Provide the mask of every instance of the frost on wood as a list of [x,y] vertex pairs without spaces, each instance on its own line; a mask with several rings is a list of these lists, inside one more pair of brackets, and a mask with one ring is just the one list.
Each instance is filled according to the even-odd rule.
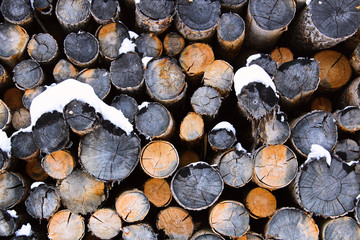
[[126,37],[123,41],[119,50],[119,54],[131,52],[135,52],[135,50],[136,44],[135,44],[130,40],[127,38]]
[[232,132],[235,136],[236,132],[236,131],[232,124],[230,124],[230,123],[226,121],[223,121],[221,122],[216,125],[215,126],[212,130],[226,129],[228,132]]
[[317,144],[313,144],[311,147],[310,152],[308,155],[307,161],[312,160],[310,159],[315,159],[319,160],[324,157],[325,157],[326,161],[329,166],[331,165],[331,156],[329,152],[324,148],[321,146]]
[[11,143],[10,138],[8,138],[6,133],[4,131],[0,131],[0,149],[8,154],[8,157],[10,152],[11,147]]
[[30,237],[32,235],[32,231],[30,223],[25,224],[27,225],[22,225],[20,229],[15,232],[15,235],[18,236],[25,236]]

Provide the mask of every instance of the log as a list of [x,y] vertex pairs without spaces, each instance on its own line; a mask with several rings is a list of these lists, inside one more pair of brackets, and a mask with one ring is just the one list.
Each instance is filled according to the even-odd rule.
[[326,97],[322,96],[321,96],[313,99],[311,103],[311,111],[317,110],[321,110],[329,112],[332,112],[332,103],[330,99]]
[[5,130],[9,125],[11,121],[11,112],[9,108],[5,102],[0,99],[0,128],[1,130]]
[[357,198],[356,204],[354,216],[357,223],[359,224],[360,220],[360,200],[358,199]]
[[183,37],[176,32],[170,32],[164,37],[162,45],[163,45],[165,55],[169,56],[174,57],[178,56],[184,48],[185,46],[185,41]]
[[237,201],[230,200],[226,200],[218,203],[212,208],[209,214],[209,223],[213,231],[217,233],[231,238],[235,238],[243,236],[250,228],[249,224],[250,220],[249,214],[243,204]]
[[203,78],[203,85],[212,87],[215,89],[220,93],[221,97],[226,98],[229,94],[232,88],[233,83],[234,75],[233,67],[227,62],[222,60],[215,60],[209,65],[205,68]]
[[48,238],[52,240],[81,240],[85,233],[85,223],[83,217],[70,211],[70,210],[65,209],[60,211],[59,211],[52,216],[49,221],[47,226],[48,232]]
[[142,148],[140,156],[140,163],[142,168],[145,173],[151,177],[156,178],[166,178],[170,176],[174,173],[177,168],[179,164],[179,157],[176,149],[170,142],[161,140],[156,140],[150,142]]
[[[307,211],[326,218],[331,217],[333,218],[347,214],[347,212],[354,210],[356,197],[360,192],[359,183],[353,168],[342,162],[338,157],[332,156],[328,156],[328,159],[319,155],[310,156],[306,162],[301,166],[295,183],[296,199],[302,208]],[[328,163],[329,159],[331,162],[330,167]]]
[[14,210],[10,210],[10,214],[9,212],[4,210],[0,210],[0,237],[9,237],[14,234],[18,227],[18,217],[16,214],[16,210],[15,212],[15,216],[13,213]]
[[121,94],[114,97],[110,105],[121,111],[128,120],[132,123],[134,122],[136,114],[137,114],[138,110],[138,105],[136,100],[132,97],[125,94]]
[[42,69],[40,65],[37,61],[28,59],[22,61],[15,66],[13,70],[13,80],[17,88],[21,89],[22,90],[30,89],[40,85],[44,82],[44,74]]
[[7,151],[7,150],[0,149],[0,172],[4,172],[3,171],[8,169],[11,165],[11,159],[8,154]]
[[258,187],[256,187],[251,190],[246,196],[245,202],[246,204],[246,208],[248,209],[250,216],[256,219],[260,218],[264,218],[271,217],[274,213],[277,207],[277,202],[275,197],[271,192],[266,189]]
[[304,51],[320,50],[332,47],[355,34],[358,28],[360,20],[359,15],[358,2],[353,0],[345,3],[334,0],[323,1],[317,0],[311,0],[299,14],[299,15],[294,21],[290,35],[289,43],[291,43],[292,49],[299,52]]
[[4,94],[3,97],[3,101],[6,105],[11,111],[15,111],[23,107],[22,101],[23,91],[16,87],[12,87],[8,89],[7,89]]
[[60,201],[60,196],[56,188],[45,184],[42,184],[38,186],[31,189],[30,193],[25,202],[26,210],[30,216],[36,219],[49,219],[59,208],[61,204]]
[[141,191],[136,189],[132,190],[129,190],[122,193],[116,198],[115,203],[116,212],[118,213],[125,222],[130,223],[140,221],[144,219],[148,213],[150,208],[150,204],[148,199],[146,195]]
[[29,40],[29,36],[26,31],[26,30],[19,26],[7,23],[0,23],[0,59],[5,66],[12,68],[19,62],[23,59],[26,47]]
[[142,64],[141,57],[136,53],[129,52],[121,55],[115,60],[111,62],[110,71],[110,79],[113,86],[117,89],[124,93],[128,93],[129,94],[133,93],[140,92],[144,84],[144,69]]
[[148,103],[146,102],[139,106],[139,111],[135,117],[135,127],[139,133],[148,139],[163,139],[165,140],[170,138],[175,131],[174,122],[172,115],[162,104],[155,102],[150,102]]
[[170,203],[172,199],[172,196],[170,186],[166,180],[165,179],[149,178],[144,184],[143,191],[144,193],[152,204],[156,207],[167,207]]
[[360,130],[360,107],[353,106],[349,106],[343,109],[339,109],[334,112],[333,115],[336,121],[336,123],[339,129],[340,130],[344,132],[353,133]]
[[264,240],[265,238],[260,234],[254,232],[248,231],[246,234],[239,238],[236,239],[238,240]]
[[45,181],[49,176],[44,170],[41,164],[41,160],[37,157],[36,158],[28,159],[26,165],[26,172],[27,174],[32,180],[37,181]]
[[236,136],[236,131],[232,124],[226,121],[222,121],[214,126],[208,133],[208,142],[211,148],[216,152],[225,151],[231,148],[235,143],[237,139]]
[[75,167],[76,163],[74,158],[69,151],[65,150],[60,150],[46,155],[41,161],[41,165],[46,173],[50,176],[55,179],[60,179],[58,180],[64,179],[70,175]]
[[220,2],[216,1],[204,0],[196,1],[178,0],[175,10],[176,13],[175,18],[175,24],[176,28],[181,35],[188,40],[193,41],[209,41],[214,34],[220,18]]
[[14,0],[16,1],[8,0],[3,0],[1,4],[1,11],[2,15],[6,21],[20,26],[25,27],[29,26],[33,19],[33,14],[32,7],[30,1],[24,0]]
[[271,76],[275,75],[275,74],[277,71],[277,63],[273,60],[269,54],[259,53],[258,54],[254,54],[249,56],[247,60],[246,66],[249,66],[255,64],[261,67]]
[[[33,9],[40,13],[42,15],[52,15],[53,11],[53,3],[52,1],[42,0],[34,0],[33,5]],[[35,12],[34,15],[36,14]]]
[[295,178],[298,171],[298,163],[297,158],[295,154],[290,148],[285,145],[271,145],[258,148],[254,154],[253,152],[254,166],[254,172],[253,181],[259,186],[270,190],[274,190],[285,187],[291,183]]
[[0,89],[4,89],[10,87],[10,86],[12,82],[8,72],[5,67],[0,64]]
[[343,104],[347,106],[349,105],[356,106],[360,107],[360,77],[357,77],[349,83],[347,87],[345,89],[342,95],[342,99],[341,100]]
[[158,36],[156,34],[149,32],[151,33],[143,33],[138,36],[135,41],[136,47],[137,52],[141,54],[144,58],[145,56],[152,57],[160,57],[162,53],[163,49],[162,43]]
[[56,41],[53,37],[53,36],[47,33],[37,33],[39,34],[34,34],[30,40],[27,47],[27,51],[30,57],[34,60],[41,64],[46,64],[48,65],[54,63],[56,59],[59,54],[59,50],[58,45]]
[[76,79],[76,77],[78,74],[78,70],[68,61],[64,59],[62,59],[58,61],[53,70],[53,76],[56,83],[59,83],[67,79]]
[[85,68],[86,67],[90,67],[96,63],[97,58],[99,54],[99,43],[97,39],[91,33],[87,32],[82,32],[76,33],[72,32],[65,37],[64,42],[64,52],[70,62],[79,67]]
[[351,139],[344,139],[339,141],[338,142],[335,147],[333,152],[338,156],[344,161],[348,163],[351,163],[352,161],[356,161],[360,160],[360,148],[357,142]]
[[123,230],[122,237],[125,240],[129,240],[143,238],[149,240],[154,240],[158,239],[156,234],[150,225],[142,223],[137,224],[129,225],[123,227],[122,232]]
[[299,209],[291,207],[283,207],[275,212],[273,216],[265,226],[265,235],[266,239],[285,239],[294,240],[298,239],[319,240],[319,229],[311,215]]
[[21,108],[13,113],[12,116],[11,123],[15,130],[18,130],[22,128],[27,128],[31,123],[30,116],[30,112],[25,108]]
[[350,80],[352,73],[352,69],[349,61],[346,56],[339,52],[331,50],[323,50],[314,55],[314,59],[318,61],[319,65],[319,76],[320,78],[319,89],[329,91],[335,91],[339,89],[345,85]]
[[199,211],[207,208],[214,204],[217,200],[221,194],[224,187],[224,183],[221,177],[220,173],[207,163],[205,162],[196,162],[198,163],[193,163],[181,168],[177,171],[172,179],[171,184],[171,190],[174,198],[179,205],[186,209]]
[[[179,135],[181,140],[191,145],[195,145],[200,143],[202,140],[204,136],[204,121],[201,115],[197,113],[193,112],[189,112],[183,119],[180,125]],[[187,165],[186,163],[184,166]]]
[[222,100],[220,95],[214,88],[207,86],[202,86],[204,87],[199,87],[193,94],[190,101],[191,101],[191,105],[194,111],[199,114],[205,118],[210,119],[214,119],[218,113],[219,110],[221,106]]
[[146,89],[149,96],[154,100],[163,104],[167,106],[173,105],[184,99],[186,92],[187,88],[187,84],[185,80],[185,75],[182,71],[176,60],[168,57],[161,58],[152,60],[147,64],[144,75]]
[[199,154],[197,152],[190,150],[186,150],[182,152],[180,156],[180,161],[179,166],[180,168],[184,167],[189,164],[192,163],[194,163],[200,161]]
[[297,152],[302,156],[306,156],[310,153],[310,149],[313,144],[318,144],[325,148],[326,150],[331,151],[334,147],[337,141],[338,134],[336,125],[335,120],[331,114],[327,112],[315,110],[304,115],[295,120],[291,125],[291,131],[292,133],[290,139]]
[[36,143],[32,132],[21,132],[21,131],[16,134],[13,134],[11,138],[11,155],[17,158],[26,160],[29,159],[36,157],[39,155],[39,148]]
[[0,175],[0,210],[4,210],[12,208],[21,202],[27,197],[29,189],[27,182],[20,174],[11,172],[3,171]]
[[91,2],[90,13],[93,18],[97,24],[101,25],[105,25],[109,23],[118,21],[120,17],[121,13],[121,9],[118,1],[114,0],[95,0]]
[[207,230],[207,229],[205,230],[198,230],[194,233],[190,239],[191,240],[223,240],[225,239],[221,236],[215,233],[211,230]]
[[296,8],[294,0],[283,0],[279,1],[271,0],[265,0],[259,1],[249,0],[248,5],[246,20],[247,24],[246,29],[246,36],[245,43],[252,48],[263,51],[269,50],[273,48],[281,36],[283,32],[287,30],[288,26],[294,17],[295,15]]
[[283,63],[292,61],[294,58],[293,59],[293,54],[289,48],[283,47],[275,47],[275,48],[270,54],[271,59],[272,59],[276,62],[278,67],[282,65]]
[[274,111],[273,114],[268,115],[261,119],[256,134],[258,135],[261,142],[266,145],[271,145],[284,144],[289,138],[291,134],[291,132],[289,124],[287,120],[287,117],[285,113],[279,110],[278,111]]
[[240,13],[245,7],[248,1],[246,0],[221,0],[220,3],[221,3],[221,7],[223,12],[235,12]]
[[70,175],[63,179],[58,182],[57,186],[59,190],[61,201],[64,207],[68,209],[72,212],[78,214],[82,214],[84,215],[95,212],[101,204],[107,197],[107,188],[104,182],[97,180],[84,172],[78,170],[74,170]]
[[109,73],[106,69],[95,68],[93,69],[83,69],[85,70],[79,72],[77,77],[76,79],[81,82],[86,83],[93,87],[95,93],[98,97],[99,98],[103,100],[107,97],[110,92],[111,88],[110,74]]
[[88,228],[95,237],[102,239],[110,239],[117,236],[120,232],[122,227],[122,223],[120,217],[116,212],[116,211],[110,208],[100,208],[100,209],[96,211],[90,216],[88,224]]
[[63,114],[56,111],[48,112],[44,114],[38,119],[33,128],[33,136],[35,143],[40,149],[42,151],[46,153],[51,153],[62,149],[66,146],[69,141],[69,128],[64,119]]
[[134,132],[128,135],[122,130],[107,122],[103,122],[99,127],[82,138],[79,145],[79,152],[78,154],[80,162],[85,171],[86,171],[97,179],[108,181],[120,181],[127,177],[134,169],[138,163],[140,152],[140,139]]
[[45,91],[45,87],[43,86],[36,86],[36,87],[29,89],[25,90],[24,94],[22,96],[22,102],[24,107],[29,110],[33,99],[37,96],[44,91]]
[[190,214],[185,210],[179,207],[169,207],[159,212],[157,216],[156,225],[157,229],[164,231],[165,235],[171,239],[175,239],[184,240],[190,238],[195,228],[193,220]]
[[354,70],[354,71],[356,75],[360,75],[360,44],[358,44],[358,45],[352,53],[350,57],[350,60],[349,60],[353,70]]
[[55,11],[56,17],[62,28],[67,32],[76,32],[85,28],[88,24],[91,19],[90,9],[91,5],[90,1],[84,0],[73,1],[71,0],[59,0],[56,4]]
[[329,220],[322,226],[321,233],[322,239],[326,240],[335,239],[359,239],[360,237],[360,227],[359,227],[354,219],[348,216],[344,216],[336,219]]
[[303,58],[299,58],[282,64],[274,76],[274,81],[276,88],[280,94],[281,102],[284,106],[289,108],[298,106],[307,102],[312,94],[317,90],[320,82],[319,77],[319,65],[317,61],[310,59]]
[[170,26],[174,15],[175,1],[165,0],[154,1],[148,0],[143,0],[135,4],[135,23],[137,28],[138,28],[143,32],[152,32],[159,35],[166,31]]

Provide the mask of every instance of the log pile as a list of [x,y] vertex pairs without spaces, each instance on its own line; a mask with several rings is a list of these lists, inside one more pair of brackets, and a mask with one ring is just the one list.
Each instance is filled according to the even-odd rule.
[[189,239],[193,240],[212,239],[230,240],[315,239],[360,239],[360,0],[136,0],[56,0],[2,0],[0,9],[0,236],[9,239],[50,239],[54,240],[103,239]]

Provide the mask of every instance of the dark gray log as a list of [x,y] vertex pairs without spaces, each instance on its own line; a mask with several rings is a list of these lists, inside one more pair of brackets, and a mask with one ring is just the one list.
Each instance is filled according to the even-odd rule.
[[137,53],[138,51],[142,56],[155,57],[160,57],[163,49],[161,40],[160,40],[156,34],[152,33],[142,33],[137,37],[135,41]]
[[215,118],[221,106],[222,101],[220,95],[214,88],[208,86],[205,86],[198,88],[193,94],[191,98],[191,105],[195,112],[203,116],[203,117],[207,117],[211,119]]
[[338,134],[336,125],[335,120],[331,114],[327,112],[315,110],[302,116],[298,119],[292,124],[292,133],[290,138],[292,143],[300,154],[304,156],[308,155],[311,147],[314,143],[320,145],[327,150],[330,151],[333,149],[337,141]]
[[187,39],[192,41],[203,40],[209,40],[214,34],[220,18],[220,1],[202,0],[194,1],[182,0],[178,0],[176,7],[176,15],[175,22],[177,30]]
[[78,74],[78,70],[68,61],[64,59],[62,59],[58,61],[53,70],[53,74],[54,80],[58,83],[64,80],[69,79],[76,79],[76,78]]
[[22,159],[29,159],[35,157],[39,154],[39,148],[36,144],[32,132],[20,132],[11,136],[11,152],[12,156]]
[[18,227],[17,221],[18,217],[12,216],[8,211],[0,210],[0,237],[8,237],[15,233]]
[[356,198],[360,192],[360,184],[357,179],[354,169],[341,161],[337,157],[333,156],[331,158],[331,166],[328,165],[325,158],[321,157],[320,159],[312,158],[301,166],[295,184],[295,189],[298,202],[302,208],[309,212],[326,217],[336,217],[344,215],[348,212],[354,210],[356,202]]
[[226,12],[238,12],[238,13],[242,11],[246,5],[248,1],[246,0],[220,0],[222,10]]
[[287,117],[285,113],[278,110],[279,111],[274,111],[274,113],[267,116],[261,119],[256,134],[259,136],[260,140],[263,144],[270,145],[283,144],[287,141],[290,136],[291,132],[289,124],[287,120]]
[[28,44],[27,49],[29,56],[34,60],[40,63],[41,64],[52,64],[56,59],[59,51],[57,42],[56,41],[50,34],[46,33],[37,33],[39,34],[34,34]]
[[[89,67],[93,65],[97,59],[99,52],[99,43],[97,39],[90,33],[86,32],[80,32],[76,33],[72,32],[65,37],[64,44],[64,50],[65,54],[70,62],[79,67]],[[87,0],[84,1],[88,2]]]
[[22,90],[29,89],[33,88],[42,84],[44,80],[44,74],[42,69],[39,63],[36,61],[29,59],[22,61],[15,66],[13,70],[13,80],[15,84],[18,88]]
[[355,213],[355,218],[357,223],[360,224],[360,201],[358,198],[356,202]]
[[167,56],[177,56],[182,51],[185,46],[185,41],[183,37],[176,32],[170,32],[164,37],[163,44],[164,51]]
[[137,114],[138,110],[138,106],[137,101],[133,98],[125,94],[121,94],[116,96],[115,96],[111,103],[111,106],[115,107],[116,109],[121,110],[125,117],[132,123],[134,122],[136,114]]
[[9,125],[11,121],[11,112],[9,107],[0,99],[0,129],[2,130],[6,129]]
[[178,170],[175,174],[171,182],[171,190],[175,199],[179,205],[186,209],[199,211],[207,208],[214,204],[221,194],[224,187],[224,183],[220,174],[220,173],[207,163],[205,162],[196,162],[188,165]]
[[235,129],[230,123],[223,121],[218,124],[208,132],[208,141],[212,149],[217,152],[220,151],[224,151],[230,149],[235,143],[237,139],[236,138],[236,133]]
[[29,187],[21,175],[16,173],[3,171],[5,172],[0,173],[0,210],[9,209],[13,207],[24,200],[26,197],[28,193]]
[[150,225],[143,223],[141,223],[137,224],[129,225],[122,228],[122,238],[125,240],[130,240],[134,239],[143,238],[149,240],[158,240],[157,235],[154,231]]
[[38,219],[48,219],[59,209],[60,205],[60,197],[58,191],[55,187],[49,186],[45,184],[42,184],[32,189],[31,190],[29,195],[25,202],[26,210],[33,218]]
[[1,149],[0,150],[0,172],[2,172],[2,171],[7,169],[8,165],[9,165],[10,159],[8,155],[8,153]]
[[11,79],[5,67],[0,64],[0,89],[3,89],[9,87],[11,84]]
[[105,69],[102,69],[96,68],[94,69],[85,69],[79,73],[76,79],[81,82],[89,84],[93,88],[95,93],[98,97],[100,99],[104,100],[109,93],[111,89],[111,85],[110,76],[109,72]]
[[338,125],[339,130],[346,132],[353,133],[360,130],[360,107],[353,106],[349,106],[343,109],[339,109],[334,112],[333,115],[336,121],[337,127]]
[[140,140],[134,132],[128,135],[118,128],[108,122],[103,122],[98,128],[83,137],[79,146],[79,154],[80,162],[85,170],[93,176],[98,179],[106,181],[120,181],[127,177],[134,169],[138,163],[140,152]]
[[345,89],[343,93],[342,98],[341,100],[343,105],[347,106],[350,105],[360,107],[360,77],[358,77],[353,80],[348,85]]
[[22,102],[25,108],[30,109],[30,106],[32,102],[32,100],[46,89],[44,86],[36,86],[36,87],[29,89],[27,89],[24,93],[22,97]]
[[339,218],[330,220],[323,225],[322,228],[321,232],[321,236],[323,240],[348,239],[360,239],[360,228],[354,219],[348,216],[346,216]]
[[266,239],[281,239],[296,240],[300,239],[317,240],[319,239],[319,229],[311,215],[301,210],[296,208],[285,207],[276,211],[276,212],[266,225],[265,228],[265,235]]
[[90,8],[90,1],[86,0],[79,0],[75,1],[69,0],[60,0],[56,2],[55,12],[56,16],[60,24],[66,32],[76,32],[80,30],[85,28],[91,19]]
[[69,141],[69,128],[64,119],[63,114],[55,111],[53,112],[49,112],[44,114],[38,119],[33,128],[33,134],[36,145],[45,153],[51,153],[62,149],[66,146]]
[[359,146],[354,140],[350,139],[343,139],[337,143],[334,149],[334,154],[335,154],[340,157],[343,161],[347,162],[356,161],[360,160],[360,148]]
[[1,4],[1,12],[5,20],[13,24],[16,24],[22,26],[22,27],[27,26],[32,22],[33,18],[33,16],[31,4],[29,0],[3,0]]
[[350,63],[354,71],[357,75],[360,75],[360,45],[359,43],[353,52],[350,59]]
[[224,240],[224,238],[220,235],[217,234],[210,230],[198,230],[198,231],[194,233],[190,240]]
[[53,0],[34,0],[33,2],[33,6],[34,10],[38,11],[39,12],[43,15],[50,15],[52,14],[53,6]]
[[140,56],[136,53],[131,52],[120,55],[116,60],[111,62],[110,71],[110,79],[112,83],[115,87],[123,92],[127,93],[131,93],[136,92],[140,90],[144,84],[144,70]]
[[93,0],[91,3],[90,13],[96,22],[101,25],[104,25],[109,23],[118,21],[121,13],[121,9],[118,1],[116,0]]
[[273,60],[269,54],[259,53],[261,54],[252,55],[248,58],[247,63],[246,65],[249,66],[254,64],[258,65],[264,69],[270,76],[274,76],[277,70],[277,63]]

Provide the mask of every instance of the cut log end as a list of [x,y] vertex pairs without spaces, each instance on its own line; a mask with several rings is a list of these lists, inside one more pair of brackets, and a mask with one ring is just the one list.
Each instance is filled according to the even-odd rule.
[[145,218],[149,211],[150,207],[149,199],[147,197],[142,191],[135,189],[136,190],[131,190],[123,192],[120,196],[116,199],[115,206],[117,212],[121,217],[124,221],[130,223],[143,220]]
[[108,208],[101,208],[93,213],[90,218],[89,220],[88,227],[90,230],[92,234],[99,238],[104,239],[110,239],[116,236],[120,233],[122,227],[122,223],[120,218],[118,214],[117,214],[115,210]]
[[269,191],[265,189],[257,187],[253,189],[247,194],[246,199],[246,206],[250,213],[252,217],[256,218],[254,219],[260,218],[264,218],[272,216],[275,211],[277,207],[277,202],[275,196]]
[[72,212],[68,210],[61,210],[53,215],[50,219],[47,226],[49,239],[53,240],[60,239],[69,239],[80,240],[85,234],[85,225],[83,217]]
[[166,180],[162,179],[150,178],[145,182],[144,187],[144,194],[148,197],[149,201],[157,207],[165,207],[171,203],[172,197],[170,186]]
[[185,41],[183,37],[177,33],[175,32],[169,32],[165,37],[163,41],[163,46],[165,54],[169,56],[178,56],[185,46]]
[[79,73],[76,79],[81,82],[89,84],[93,88],[95,93],[98,97],[98,98],[103,100],[107,97],[110,92],[111,88],[110,74],[109,73],[106,69],[94,68],[96,69],[85,69]]
[[73,170],[75,167],[75,160],[72,155],[68,151],[64,150],[61,150],[57,151],[47,155],[42,159],[41,164],[45,172],[50,176],[55,179],[63,179],[70,175]]
[[200,114],[193,112],[189,112],[182,121],[180,127],[180,131],[179,136],[180,134],[180,139],[191,144],[199,143],[203,137],[204,135],[204,123],[203,119]]

